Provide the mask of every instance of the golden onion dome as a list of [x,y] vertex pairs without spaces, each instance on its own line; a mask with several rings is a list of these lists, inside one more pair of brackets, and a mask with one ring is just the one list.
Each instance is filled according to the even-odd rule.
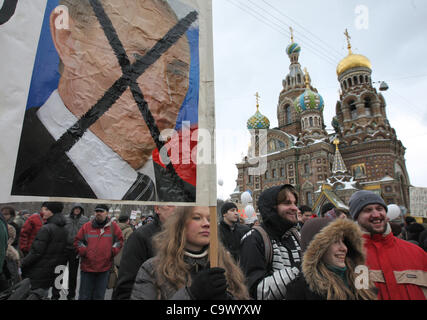
[[337,67],[337,74],[338,76],[350,69],[357,67],[366,67],[370,69],[372,68],[372,67],[371,63],[367,57],[363,56],[364,55],[350,53],[349,55],[340,61]]
[[370,69],[372,68],[371,62],[370,62],[368,58],[362,55],[358,54],[353,54],[351,50],[351,46],[350,41],[351,38],[346,28],[344,35],[346,36],[348,45],[348,49],[349,53],[347,57],[346,57],[340,61],[337,67],[337,75],[339,76],[346,71],[353,68],[360,67],[366,67]]

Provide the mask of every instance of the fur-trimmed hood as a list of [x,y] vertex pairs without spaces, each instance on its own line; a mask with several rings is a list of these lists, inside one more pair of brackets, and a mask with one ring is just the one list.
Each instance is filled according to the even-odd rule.
[[[340,297],[346,299],[342,295],[348,294],[347,290],[338,289],[338,287],[345,287],[344,283],[329,270],[323,262],[322,258],[330,246],[332,244],[343,236],[347,249],[346,263],[347,269],[346,276],[350,292],[358,292],[354,288],[355,269],[357,265],[365,265],[365,256],[363,244],[362,232],[356,223],[347,219],[336,219],[325,226],[316,234],[308,245],[303,257],[302,270],[306,281],[311,291],[325,297],[336,299]],[[351,296],[347,298],[359,298]]]

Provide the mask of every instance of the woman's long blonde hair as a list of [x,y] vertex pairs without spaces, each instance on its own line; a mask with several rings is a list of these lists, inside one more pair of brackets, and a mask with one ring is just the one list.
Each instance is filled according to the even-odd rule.
[[[155,268],[156,272],[157,282],[159,286],[167,283],[177,290],[182,287],[191,285],[190,267],[184,260],[184,255],[186,240],[186,228],[187,222],[191,219],[194,207],[177,207],[175,214],[168,218],[162,231],[153,238],[153,243],[156,250]],[[220,242],[218,245],[218,266],[224,269],[228,285],[228,291],[237,299],[249,299],[249,294],[245,282],[245,278],[243,273],[230,254],[225,249]]]

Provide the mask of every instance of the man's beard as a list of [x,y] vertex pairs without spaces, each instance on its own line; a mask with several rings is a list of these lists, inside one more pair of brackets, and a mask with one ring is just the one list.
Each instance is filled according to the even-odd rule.
[[[376,229],[373,227],[372,227],[371,223],[367,223],[365,224],[360,224],[361,227],[367,232],[373,235],[376,234],[382,234],[386,231],[387,227],[387,223],[384,223],[384,227],[381,229]],[[385,219],[382,219],[382,221],[385,221]]]
[[95,218],[97,222],[101,223],[105,221],[106,219],[106,217],[100,216],[96,216]]

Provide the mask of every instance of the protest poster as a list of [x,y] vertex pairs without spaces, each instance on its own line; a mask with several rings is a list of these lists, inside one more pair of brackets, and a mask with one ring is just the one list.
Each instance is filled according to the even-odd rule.
[[0,79],[0,140],[2,180],[0,187],[0,202],[57,200],[86,202],[117,201],[124,203],[166,203],[216,205],[216,179],[214,145],[214,127],[215,123],[213,77],[212,20],[211,0],[144,0],[139,1],[105,0],[35,0],[11,1],[5,0],[0,11],[0,64],[2,72]]

